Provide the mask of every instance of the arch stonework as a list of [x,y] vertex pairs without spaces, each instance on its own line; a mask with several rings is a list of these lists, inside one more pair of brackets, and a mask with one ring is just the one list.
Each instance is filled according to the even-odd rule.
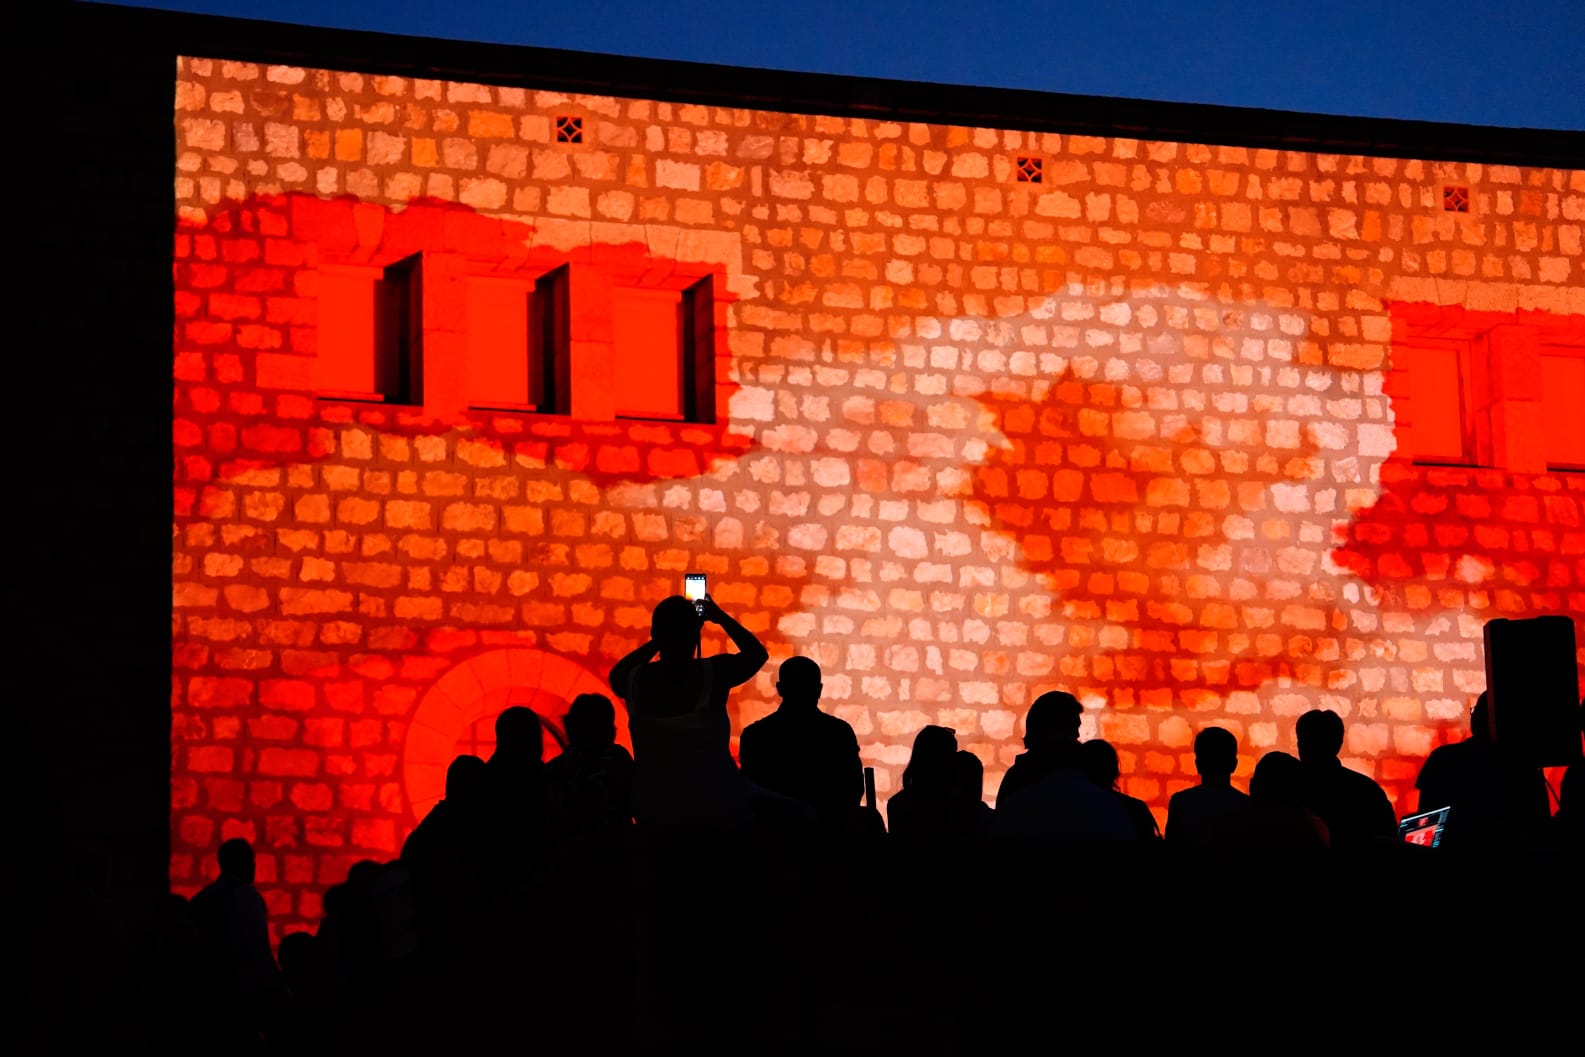
[[[596,693],[610,697],[608,685],[581,665],[560,656],[533,648],[504,647],[480,653],[459,662],[439,678],[423,696],[410,722],[403,750],[403,783],[413,821],[421,820],[444,795],[445,771],[454,757],[458,740],[476,722],[517,704],[532,708],[542,719],[553,739],[552,756],[564,742],[563,721],[569,705],[581,693]],[[620,701],[614,701],[618,743],[631,749],[626,713]]]

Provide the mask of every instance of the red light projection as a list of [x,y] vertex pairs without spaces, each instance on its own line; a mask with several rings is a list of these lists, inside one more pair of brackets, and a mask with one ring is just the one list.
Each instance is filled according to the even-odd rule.
[[[774,707],[774,664],[798,653],[825,668],[824,705],[853,724],[884,801],[921,725],[944,723],[984,762],[988,795],[1016,754],[1027,703],[1058,686],[1086,701],[1084,732],[1118,746],[1126,791],[1156,808],[1193,780],[1192,738],[1212,722],[1239,737],[1242,775],[1268,749],[1291,749],[1294,717],[1319,706],[1346,717],[1345,763],[1374,774],[1403,809],[1422,759],[1465,732],[1468,705],[1483,686],[1479,631],[1485,618],[1563,612],[1585,623],[1585,482],[1575,422],[1585,354],[1568,233],[1545,216],[1566,177],[1428,172],[1422,163],[1077,137],[1007,142],[1000,131],[589,99],[577,139],[556,137],[568,99],[482,86],[186,60],[178,101],[173,618],[172,884],[192,890],[224,837],[249,837],[277,927],[307,924],[353,860],[390,857],[443,787],[444,766],[458,750],[488,751],[494,714],[523,703],[556,725],[568,702],[647,636],[651,606],[701,571],[718,601],[765,640],[773,666],[733,695],[737,728]],[[1505,304],[1496,293],[1425,278],[1452,267],[1513,280],[1529,310],[1475,311],[1429,299]],[[1483,208],[1456,216],[1440,210],[1439,187],[1455,178]],[[1015,158],[1041,158],[1040,182],[1016,179]]]
[[[559,755],[566,743],[563,719],[572,700],[583,693],[611,695],[603,679],[564,658],[540,650],[503,648],[473,655],[446,672],[421,699],[411,719],[403,750],[403,780],[408,804],[415,819],[420,819],[444,796],[446,768],[457,755],[465,752],[488,759],[493,743],[493,728],[494,718],[510,706],[528,707],[540,716],[545,728],[545,759]],[[619,699],[615,701],[618,743],[631,750],[625,712]]]
[[1236,417],[1185,408],[1163,417],[1150,410],[1146,378],[1193,377],[1201,362],[1172,346],[1136,360],[1128,382],[1076,378],[1071,369],[1048,382],[1043,402],[986,398],[1007,444],[993,448],[974,474],[974,498],[985,505],[992,527],[1015,543],[1023,566],[1037,575],[1058,601],[1060,624],[1052,625],[1058,677],[1077,692],[1101,693],[1115,710],[1142,706],[1189,711],[1221,708],[1229,691],[1254,689],[1279,676],[1320,684],[1312,637],[1306,634],[1268,644],[1256,643],[1279,603],[1309,610],[1297,623],[1306,632],[1326,634],[1340,629],[1326,599],[1278,581],[1316,568],[1295,569],[1292,553],[1272,562],[1269,547],[1297,541],[1304,521],[1281,508],[1282,486],[1301,491],[1317,473],[1315,440],[1303,426],[1279,419],[1278,408],[1257,397]]
[[[241,835],[261,846],[260,877],[283,920],[316,915],[318,894],[360,856],[389,857],[443,789],[444,766],[507,706],[522,703],[542,714],[554,755],[560,717],[577,693],[606,691],[598,672],[633,643],[678,571],[635,580],[595,573],[689,567],[687,554],[649,553],[648,488],[726,469],[753,446],[716,414],[736,392],[723,314],[730,299],[719,264],[656,259],[644,246],[548,247],[529,226],[486,218],[465,207],[419,200],[400,210],[287,194],[230,204],[201,224],[184,223],[176,239],[176,535],[173,716],[173,881],[193,887],[213,841]],[[689,422],[619,422],[612,402],[612,286],[691,303]],[[616,488],[636,488],[633,520],[607,512],[598,500]],[[562,305],[528,303],[548,280],[579,280]],[[563,342],[555,360],[541,342]]]
[[[1568,373],[1575,363],[1585,365],[1585,316],[1474,313],[1425,305],[1391,305],[1395,346],[1405,351],[1387,375],[1385,391],[1399,412],[1400,436],[1409,435],[1380,468],[1383,493],[1339,531],[1343,541],[1331,555],[1337,564],[1381,593],[1388,604],[1415,612],[1476,610],[1492,617],[1516,618],[1549,613],[1585,614],[1585,535],[1579,474],[1544,474],[1549,465],[1564,470],[1571,460],[1585,384]],[[1560,363],[1548,383],[1545,366]],[[1575,419],[1572,431],[1561,423]]]

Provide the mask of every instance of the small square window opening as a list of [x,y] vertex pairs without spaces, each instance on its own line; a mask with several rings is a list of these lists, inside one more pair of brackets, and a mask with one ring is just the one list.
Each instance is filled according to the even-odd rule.
[[569,115],[558,115],[556,119],[556,143],[579,144],[583,142],[583,122],[581,116]]
[[1016,160],[1016,178],[1017,182],[1043,183],[1043,158],[1031,156],[1018,156]]
[[1454,185],[1443,185],[1443,211],[1466,213],[1470,212],[1470,194],[1468,186]]

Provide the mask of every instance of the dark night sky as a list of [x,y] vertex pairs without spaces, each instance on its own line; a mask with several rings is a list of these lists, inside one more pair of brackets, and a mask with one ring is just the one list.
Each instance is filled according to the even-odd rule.
[[1105,0],[1088,6],[996,0],[820,0],[726,3],[715,0],[452,0],[160,0],[137,5],[332,27],[804,71],[1337,114],[1521,127],[1585,130],[1585,0],[1286,0],[1247,4],[1224,0]]

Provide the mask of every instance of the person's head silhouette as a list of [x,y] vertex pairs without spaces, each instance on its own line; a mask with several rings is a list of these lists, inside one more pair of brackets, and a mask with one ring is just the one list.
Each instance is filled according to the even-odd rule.
[[1340,716],[1332,710],[1313,710],[1300,715],[1296,723],[1295,730],[1299,759],[1306,766],[1325,765],[1336,761],[1344,743],[1344,725]]
[[500,713],[495,722],[496,754],[505,758],[516,760],[540,760],[543,754],[543,730],[541,720],[533,710],[523,706],[512,706]]
[[1287,753],[1279,751],[1269,751],[1258,761],[1250,779],[1249,792],[1253,801],[1268,806],[1292,806],[1302,804],[1304,797],[1304,781],[1303,766],[1300,761]]
[[217,858],[221,877],[245,884],[252,884],[255,879],[256,864],[254,851],[251,845],[246,839],[238,837],[225,840],[218,849]]
[[902,776],[902,785],[906,789],[915,784],[939,787],[950,786],[954,766],[953,759],[957,751],[955,731],[951,728],[927,724],[916,735],[909,761]]
[[694,603],[681,596],[672,596],[661,601],[653,611],[651,638],[658,648],[662,658],[670,660],[687,659],[693,657],[699,650],[702,619]]
[[476,755],[458,755],[448,767],[445,782],[445,799],[455,807],[465,806],[482,798],[488,779],[488,771],[485,762]]
[[316,966],[318,953],[315,934],[304,931],[294,931],[284,936],[277,946],[277,961],[284,974],[293,985],[300,986],[308,982]]
[[1039,696],[1031,705],[1026,716],[1024,745],[1033,752],[1049,748],[1068,748],[1077,743],[1083,707],[1075,696],[1065,691],[1050,691]]
[[784,703],[796,707],[804,706],[813,707],[817,705],[822,692],[821,670],[817,662],[808,657],[796,656],[784,661],[778,672],[777,691]]
[[1237,740],[1231,732],[1219,727],[1208,727],[1199,732],[1193,743],[1196,769],[1203,781],[1213,784],[1222,784],[1228,781],[1237,766]]
[[976,754],[968,750],[959,750],[953,756],[953,769],[956,781],[957,794],[967,804],[983,802],[984,790],[984,768],[983,763]]
[[1084,772],[1094,786],[1107,790],[1114,790],[1120,774],[1119,757],[1114,747],[1106,740],[1096,739],[1079,745],[1080,759]]
[[579,694],[570,705],[564,721],[570,749],[579,752],[600,752],[615,742],[615,716],[613,703],[605,695],[592,693]]

